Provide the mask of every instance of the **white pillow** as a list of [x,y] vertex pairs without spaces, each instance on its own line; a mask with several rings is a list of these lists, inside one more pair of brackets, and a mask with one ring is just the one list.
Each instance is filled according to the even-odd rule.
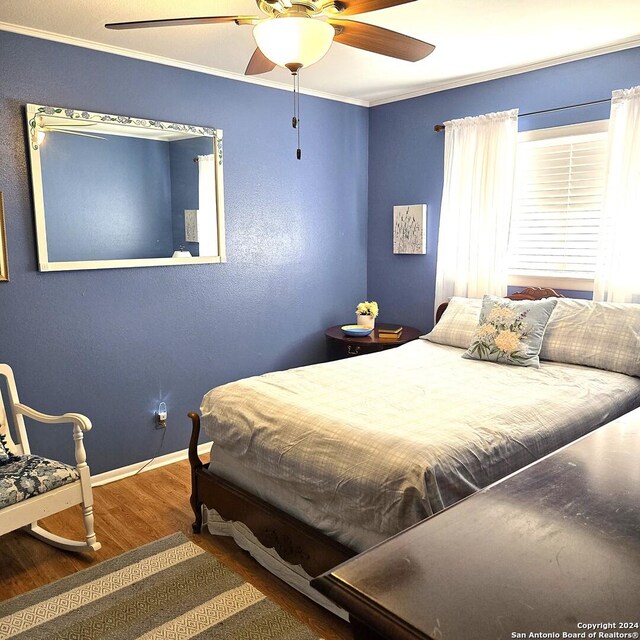
[[588,366],[627,374],[640,377],[640,304],[595,302],[584,300],[560,298],[548,323],[539,355],[540,359]]
[[471,343],[476,331],[482,306],[482,299],[458,297],[452,297],[447,307],[439,321],[430,333],[420,337],[435,343],[467,349]]

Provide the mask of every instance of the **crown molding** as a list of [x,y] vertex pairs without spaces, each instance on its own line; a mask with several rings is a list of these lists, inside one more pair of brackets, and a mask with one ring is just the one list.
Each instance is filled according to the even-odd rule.
[[369,106],[372,107],[409,99],[443,91],[529,72],[571,62],[632,48],[640,47],[640,36],[633,37],[621,40],[604,46],[574,54],[552,58],[536,63],[514,67],[505,68],[495,71],[470,75],[446,82],[429,85],[414,91],[378,99],[369,100]]
[[[494,71],[469,75],[445,82],[430,84],[413,91],[370,100],[303,88],[299,89],[302,94],[364,107],[373,107],[423,96],[430,94],[529,72],[579,60],[615,52],[640,46],[640,36],[636,36],[574,54],[552,58],[540,62],[514,67],[508,67]],[[74,37],[0,21],[0,30],[52,41],[159,64],[280,90],[291,91],[291,87],[284,83],[222,70],[193,63],[189,63],[162,56],[154,55]]]
[[[265,79],[222,70],[202,65],[182,61],[162,56],[140,52],[120,47],[102,44],[97,42],[0,21],[0,31],[6,31],[36,38],[48,40],[130,58],[164,65],[247,83],[290,92],[291,86],[283,83]],[[369,107],[369,101],[325,92],[308,89],[300,87],[300,93],[311,96],[365,107]]]

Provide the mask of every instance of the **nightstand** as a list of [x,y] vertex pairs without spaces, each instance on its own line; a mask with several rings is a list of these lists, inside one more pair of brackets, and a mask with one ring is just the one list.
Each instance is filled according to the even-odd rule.
[[[418,338],[422,333],[419,329],[403,325],[376,324],[376,328],[369,336],[361,337],[346,336],[341,329],[342,324],[331,327],[325,331],[328,359],[333,360],[376,352],[396,347]],[[378,329],[387,327],[391,327],[403,326],[401,336],[396,340],[380,339],[378,335]]]

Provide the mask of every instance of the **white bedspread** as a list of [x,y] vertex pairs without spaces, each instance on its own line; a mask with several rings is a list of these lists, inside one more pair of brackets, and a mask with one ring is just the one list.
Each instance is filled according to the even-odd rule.
[[[640,401],[640,378],[580,366],[543,362],[540,370],[461,359],[462,350],[418,340],[401,347],[375,354],[254,377],[218,387],[205,395],[201,409],[203,429],[224,452],[274,485],[283,487],[278,506],[287,510],[286,495],[295,496],[296,507],[288,511],[358,551],[365,546],[346,532],[355,528],[374,533],[374,539],[387,537],[446,507],[639,405]],[[215,455],[210,468],[215,472]]]

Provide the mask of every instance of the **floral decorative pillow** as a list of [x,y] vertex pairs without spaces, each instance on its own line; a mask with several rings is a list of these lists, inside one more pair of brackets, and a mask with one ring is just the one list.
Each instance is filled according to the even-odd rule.
[[539,367],[539,355],[545,330],[551,314],[557,303],[557,298],[549,298],[532,301],[527,300],[515,301],[488,295],[484,296],[478,325],[471,343],[463,357],[513,365]]

